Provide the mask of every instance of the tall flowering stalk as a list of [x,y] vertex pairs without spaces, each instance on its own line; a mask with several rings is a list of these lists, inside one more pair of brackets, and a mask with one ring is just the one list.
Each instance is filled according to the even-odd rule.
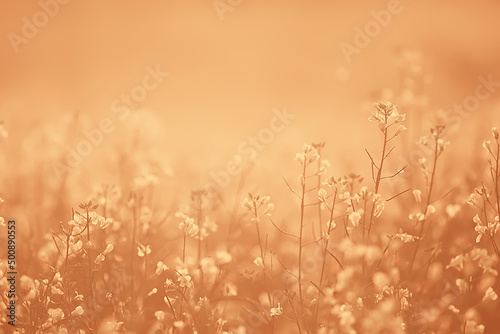
[[[250,192],[248,196],[243,199],[242,206],[248,210],[252,215],[251,221],[255,224],[259,247],[261,256],[254,261],[255,264],[259,266],[263,270],[266,286],[266,290],[270,306],[273,305],[273,301],[271,295],[269,291],[268,280],[266,270],[266,247],[263,243],[260,229],[259,225],[263,216],[270,216],[271,211],[274,209],[274,204],[270,202],[270,196],[253,196]],[[265,207],[264,213],[260,213],[258,210],[262,208]]]
[[[444,125],[439,125],[429,131],[431,140],[427,137],[420,138],[420,143],[426,146],[432,145],[433,149],[433,157],[432,166],[429,170],[427,167],[427,162],[426,158],[419,159],[420,166],[424,176],[426,185],[426,198],[420,213],[410,215],[410,219],[414,220],[418,226],[419,223],[420,226],[413,254],[410,262],[409,273],[411,275],[414,265],[423,237],[425,224],[429,217],[431,215],[435,212],[435,208],[432,204],[431,206],[432,200],[431,200],[435,184],[435,177],[438,160],[449,143],[444,141],[443,137]],[[421,190],[414,189],[413,193],[418,203],[421,203]]]
[[[483,141],[483,147],[491,157],[488,159],[489,167],[490,180],[493,190],[488,190],[484,183],[469,196],[468,204],[475,206],[480,210],[481,215],[477,214],[473,219],[475,226],[475,230],[477,234],[476,241],[478,244],[483,236],[489,239],[497,256],[500,257],[500,250],[495,239],[496,234],[500,228],[500,171],[500,145],[499,132],[497,128],[492,128],[493,143],[489,140]],[[482,199],[482,207],[477,202],[477,195]]]
[[[384,164],[388,157],[396,147],[388,148],[390,142],[396,137],[403,132],[407,128],[402,123],[405,119],[405,114],[400,114],[397,109],[397,106],[389,102],[385,103],[373,103],[375,110],[369,118],[369,121],[377,122],[380,130],[383,134],[383,144],[379,162],[377,165],[374,160],[371,154],[367,151],[366,151],[371,161],[371,166],[372,178],[374,182],[374,192],[375,196],[378,196],[381,183],[382,180],[392,178],[402,173],[406,166],[400,169],[394,174],[387,176],[382,176]],[[373,202],[368,221],[367,234],[366,238],[369,242],[372,227],[377,216],[377,202],[375,199]]]
[[301,191],[299,196],[300,200],[300,216],[299,235],[298,258],[298,277],[299,297],[302,304],[304,303],[302,288],[302,255],[304,244],[304,235],[303,231],[304,225],[305,207],[306,183],[306,179],[311,176],[306,176],[307,167],[309,166],[319,159],[318,151],[313,146],[308,144],[304,144],[303,148],[301,153],[297,153],[294,160],[298,161],[302,168],[302,172],[299,176],[299,180],[301,187]]

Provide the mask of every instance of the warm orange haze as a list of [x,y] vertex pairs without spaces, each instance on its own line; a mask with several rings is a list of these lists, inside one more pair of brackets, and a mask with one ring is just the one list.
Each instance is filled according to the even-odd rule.
[[290,1],[241,0],[171,1],[25,0],[0,2],[0,333],[111,333],[232,334],[273,333],[326,334],[500,333],[500,279],[500,41],[500,3],[493,1]]

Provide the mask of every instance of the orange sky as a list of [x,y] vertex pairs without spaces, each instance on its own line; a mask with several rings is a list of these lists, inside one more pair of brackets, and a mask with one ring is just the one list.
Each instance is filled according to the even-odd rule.
[[[348,65],[338,47],[341,42],[352,43],[355,26],[362,27],[372,19],[370,11],[386,9],[388,1],[266,1],[262,0],[244,1],[220,21],[211,1],[122,1],[71,0],[31,39],[15,53],[7,36],[8,32],[20,33],[24,17],[31,18],[40,8],[38,1],[3,1],[0,5],[1,62],[0,67],[0,109],[4,119],[13,119],[21,114],[24,120],[43,118],[53,120],[66,113],[77,110],[87,114],[96,122],[109,113],[112,101],[142,81],[146,66],[159,66],[170,73],[169,77],[141,103],[140,109],[149,111],[159,119],[168,133],[166,138],[182,144],[174,153],[218,147],[223,151],[232,151],[237,143],[267,123],[274,107],[286,107],[299,116],[288,132],[298,143],[322,139],[331,140],[333,135],[354,127],[366,118],[362,106],[374,90],[397,87],[397,73],[393,67],[397,49],[404,48],[421,50],[427,71],[434,77],[428,93],[436,104],[446,107],[466,95],[477,85],[477,76],[499,72],[498,60],[500,42],[498,38],[500,3],[492,1],[401,1],[402,12],[392,17],[391,23]],[[346,82],[336,76],[339,68],[346,68],[350,75]]]

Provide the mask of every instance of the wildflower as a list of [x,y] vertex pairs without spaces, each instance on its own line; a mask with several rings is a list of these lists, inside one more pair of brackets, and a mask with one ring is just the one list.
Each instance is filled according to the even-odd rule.
[[56,286],[52,286],[51,289],[51,293],[57,295],[64,295],[64,293],[61,289]]
[[351,223],[354,227],[356,227],[358,226],[362,216],[362,211],[361,209],[357,210],[359,211],[353,212],[349,215],[349,219]]
[[179,276],[177,280],[178,280],[180,287],[185,287],[190,288],[193,284],[191,276],[189,274],[188,269],[184,268],[184,269],[177,270],[177,272]]
[[376,194],[373,200],[375,204],[374,217],[376,218],[380,217],[385,207],[385,201],[381,199],[381,198],[380,194]]
[[452,305],[449,305],[448,309],[452,312],[456,314],[459,314],[460,312],[460,310],[458,308],[451,304]]
[[489,153],[493,155],[493,151],[491,145],[491,141],[487,140],[485,140],[482,145]]
[[402,310],[406,310],[410,308],[410,304],[409,300],[412,296],[412,293],[406,288],[404,289],[400,288],[399,291],[400,305]]
[[223,265],[231,262],[232,260],[232,255],[225,251],[218,251],[215,253],[216,263],[218,265]]
[[295,160],[299,162],[302,166],[306,165],[306,166],[319,159],[319,155],[317,149],[312,145],[308,144],[304,144],[301,153],[297,153],[295,156]]
[[426,169],[426,158],[421,158],[420,157],[419,162],[421,169],[425,171]]
[[497,140],[499,139],[499,132],[497,128],[495,127],[492,128],[492,133],[493,137]]
[[156,271],[155,270],[156,275],[161,275],[161,274],[169,269],[162,261],[158,261]]
[[358,297],[356,304],[357,308],[359,309],[363,309],[364,305],[364,303],[362,297]]
[[475,205],[473,206],[477,205],[476,194],[472,193],[469,197],[466,203],[470,205]]
[[165,312],[163,311],[156,311],[154,314],[158,321],[163,322],[165,319]]
[[98,265],[99,264],[105,260],[105,256],[103,254],[99,254],[96,258],[94,262]]
[[[265,215],[270,216],[272,211],[274,210],[274,204],[270,202],[270,196],[253,196],[250,192],[248,197],[244,198],[242,202],[242,206],[248,210],[254,217],[251,220],[252,222],[257,224],[260,222],[260,218]],[[267,206],[263,214],[259,214],[258,211],[262,206]]]
[[151,253],[151,249],[149,245],[144,245],[139,243],[139,246],[137,247],[138,251],[138,256],[140,257],[144,257],[145,255],[149,255]]
[[278,316],[282,315],[283,311],[283,307],[282,309],[280,302],[279,304],[279,301],[277,307],[275,307],[271,308],[270,312],[270,316]]
[[407,243],[412,242],[419,239],[417,236],[410,235],[406,233],[403,233],[400,229],[400,232],[394,235],[394,238],[401,240],[403,243]]
[[186,216],[188,215],[182,215],[183,221],[179,224],[179,228],[185,236],[192,237],[197,236],[199,232],[199,228],[197,224],[195,224],[195,220],[193,218]]
[[65,315],[64,314],[63,310],[60,308],[50,308],[47,310],[50,318],[53,322],[57,322],[63,319]]
[[408,129],[403,125],[402,124],[398,126],[398,128],[395,133],[394,136],[397,136],[404,131]]
[[462,207],[458,204],[448,204],[446,208],[446,212],[449,218],[453,218],[454,217],[460,212],[461,208]]
[[481,219],[480,219],[478,214],[477,214],[473,217],[473,221],[476,225],[475,226],[475,230],[478,234],[476,238],[476,243],[480,242],[482,236],[486,236],[491,237],[495,236],[495,235],[500,227],[500,220],[498,216],[495,217],[492,222],[488,222],[486,225],[482,223]]
[[186,326],[185,325],[184,321],[178,320],[176,321],[174,321],[173,326],[178,329],[182,329]]
[[419,222],[423,221],[425,217],[423,213],[419,212],[414,214],[413,213],[409,215],[409,219],[411,220],[415,220]]
[[264,269],[264,265],[263,261],[261,257],[257,257],[253,262],[255,265],[262,269]]
[[84,296],[81,294],[79,294],[76,290],[75,293],[75,298],[74,296],[73,301],[83,301]]
[[421,190],[416,189],[414,190],[413,191],[413,195],[415,199],[416,203],[421,203]]
[[82,306],[77,306],[71,313],[72,316],[76,315],[81,316],[83,313],[84,315],[84,308],[83,310]]
[[435,213],[436,210],[434,206],[432,205],[428,205],[427,208],[425,217],[427,218],[429,216],[434,213]]
[[482,301],[485,302],[490,301],[494,301],[498,299],[498,295],[495,292],[492,287],[489,287],[486,291],[483,297]]

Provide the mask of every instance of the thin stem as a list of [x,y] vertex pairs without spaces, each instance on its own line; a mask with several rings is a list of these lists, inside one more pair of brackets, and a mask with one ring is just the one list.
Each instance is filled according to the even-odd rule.
[[304,161],[302,174],[303,178],[302,187],[301,203],[300,212],[300,225],[299,238],[298,261],[298,273],[299,295],[301,304],[303,305],[302,282],[302,254],[303,234],[304,212],[305,193],[306,185],[305,178],[307,161]]
[[411,275],[416,257],[421,243],[422,241],[422,237],[426,220],[425,216],[426,217],[428,210],[429,205],[431,201],[431,196],[434,184],[434,180],[436,169],[438,157],[439,156],[438,151],[438,138],[435,139],[434,158],[433,165],[430,182],[428,185],[428,190],[425,209],[424,210],[424,218],[422,221],[420,229],[418,234],[418,238],[416,241],[416,245],[415,250],[412,257],[409,270],[409,274]]

